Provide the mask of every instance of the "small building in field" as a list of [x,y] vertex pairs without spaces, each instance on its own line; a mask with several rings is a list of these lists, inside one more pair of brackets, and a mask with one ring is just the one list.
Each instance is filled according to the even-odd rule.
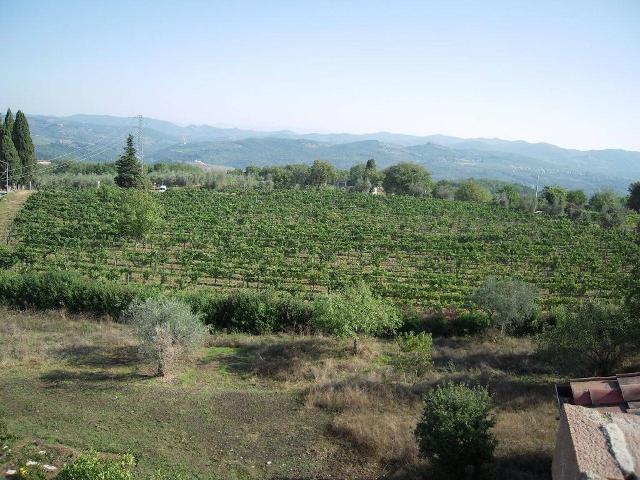
[[370,190],[370,194],[373,195],[384,195],[385,193],[384,188],[381,186],[375,186]]
[[566,384],[556,386],[557,399],[560,412],[560,422],[557,434],[552,469],[552,480],[627,480],[640,478],[640,372],[606,377],[575,379]]

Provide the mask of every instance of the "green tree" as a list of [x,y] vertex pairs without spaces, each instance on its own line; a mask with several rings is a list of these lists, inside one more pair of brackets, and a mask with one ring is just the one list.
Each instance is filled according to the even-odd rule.
[[427,196],[431,194],[432,182],[430,173],[423,167],[417,164],[411,163],[401,163],[387,168],[384,173],[383,187],[387,193],[398,194],[405,194],[417,196]]
[[352,167],[349,172],[349,183],[358,191],[367,192],[371,190],[371,188],[380,184],[380,175],[378,174],[376,164],[374,159],[370,159],[364,164],[357,164]]
[[8,128],[8,129],[11,134],[13,130],[14,120],[13,113],[12,115],[11,109],[8,109],[5,116],[4,123],[4,128]]
[[0,173],[2,180],[2,189],[8,184],[13,186],[16,180],[19,180],[20,172],[20,158],[13,142],[12,135],[13,119],[10,109],[5,118],[5,122],[2,128],[0,140]]
[[640,346],[640,321],[633,319],[619,306],[588,301],[583,303],[576,309],[568,310],[565,306],[552,310],[552,317],[555,321],[555,325],[540,336],[540,346],[555,363],[579,375],[609,375],[622,365],[624,360],[633,356]]
[[614,228],[622,226],[624,224],[626,217],[626,212],[622,205],[604,205],[601,210],[599,216],[599,222],[603,228]]
[[353,350],[357,353],[359,335],[376,335],[393,332],[402,325],[402,321],[398,311],[395,306],[385,299],[375,297],[368,286],[363,281],[338,293],[333,293],[318,297],[314,302],[314,311],[312,321],[312,326],[320,330],[340,338],[351,338],[353,342]]
[[455,197],[455,186],[451,181],[447,180],[439,180],[435,185],[433,190],[433,194],[434,198],[442,199],[447,200],[453,200]]
[[335,176],[335,171],[334,167],[330,164],[321,160],[315,160],[312,165],[309,174],[309,184],[318,187],[322,187],[327,185],[333,181]]
[[133,142],[133,136],[129,134],[126,141],[124,152],[116,162],[116,166],[117,174],[115,178],[115,181],[118,186],[125,188],[140,188],[145,186],[146,184],[141,165],[137,158],[136,151]]
[[590,198],[589,203],[589,208],[594,211],[601,212],[606,208],[619,207],[621,203],[621,199],[612,189],[606,189],[596,193]]
[[496,200],[498,204],[507,208],[517,208],[520,204],[520,194],[515,186],[509,184],[505,185],[498,190],[496,194]]
[[37,164],[36,161],[35,151],[27,119],[23,112],[18,110],[15,120],[12,133],[12,139],[20,160],[22,176],[18,183],[25,184],[30,184],[33,180]]
[[631,184],[628,189],[629,193],[629,196],[627,200],[627,208],[637,211],[635,212],[640,212],[640,181]]
[[587,201],[587,196],[583,190],[572,190],[567,192],[566,200],[569,205],[574,208],[582,208],[586,205]]
[[491,201],[491,195],[489,191],[477,183],[471,180],[468,180],[460,183],[459,187],[455,190],[455,199],[461,201],[481,202],[485,203]]
[[560,215],[564,214],[567,203],[568,192],[565,188],[558,186],[545,186],[542,193],[542,197],[546,202],[546,211],[552,215]]
[[448,476],[445,478],[467,478],[470,472],[473,478],[480,478],[482,466],[492,459],[496,444],[491,428],[495,425],[495,418],[492,413],[493,401],[486,388],[478,387],[471,388],[463,384],[446,383],[433,389],[425,394],[423,415],[416,428],[415,433],[418,439],[420,452],[429,459],[436,469]]
[[500,327],[503,334],[508,329],[518,329],[527,330],[529,326],[526,322],[530,322],[537,312],[537,303],[539,296],[539,291],[535,286],[519,280],[511,279],[499,280],[490,276],[472,294],[470,300],[480,308],[487,311],[491,316],[493,324]]
[[135,239],[143,239],[152,231],[160,226],[163,220],[163,210],[153,197],[154,194],[143,190],[134,189],[132,190],[123,190],[120,201],[119,207],[118,228],[121,235]]

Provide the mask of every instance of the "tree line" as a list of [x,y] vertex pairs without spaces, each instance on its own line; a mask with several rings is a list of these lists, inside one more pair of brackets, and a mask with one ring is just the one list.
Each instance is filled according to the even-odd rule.
[[[144,188],[150,184],[150,174],[156,174],[153,179],[166,178],[171,185],[192,186],[199,184],[207,188],[220,189],[258,189],[267,190],[276,189],[340,187],[362,192],[394,194],[483,203],[491,203],[507,208],[531,212],[543,212],[553,216],[565,216],[577,221],[597,221],[607,229],[625,224],[627,209],[640,212],[640,181],[629,185],[629,195],[623,198],[611,190],[603,190],[588,197],[583,190],[571,190],[555,185],[546,185],[538,195],[532,188],[505,182],[485,180],[441,180],[434,182],[429,171],[419,164],[403,162],[379,171],[374,159],[355,165],[348,170],[339,170],[326,161],[316,160],[312,165],[300,164],[261,167],[253,165],[228,172],[209,172],[205,175],[192,171],[198,167],[186,166],[178,183],[175,166],[164,164],[144,169],[138,159],[132,135],[128,135],[122,156],[108,168],[101,164],[100,173],[91,169],[93,173],[107,174],[115,171],[114,183],[121,187]],[[76,173],[89,173],[76,167]]]
[[4,119],[4,123],[0,125],[0,177],[2,181],[2,187],[6,189],[32,185],[37,165],[35,151],[26,116],[22,111],[18,110],[15,120],[10,109],[8,109]]

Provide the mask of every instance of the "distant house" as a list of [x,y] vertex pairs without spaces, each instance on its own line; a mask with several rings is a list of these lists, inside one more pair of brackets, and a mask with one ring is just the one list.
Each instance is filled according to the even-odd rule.
[[385,193],[384,188],[380,186],[375,186],[370,190],[370,194],[373,195],[384,195]]
[[579,480],[586,479],[627,480],[640,478],[640,372],[606,377],[575,379],[566,384],[555,386],[560,415],[560,424],[558,430],[552,469],[553,480]]

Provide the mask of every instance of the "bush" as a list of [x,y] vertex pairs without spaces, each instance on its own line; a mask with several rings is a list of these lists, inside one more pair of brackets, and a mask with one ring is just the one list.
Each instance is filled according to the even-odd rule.
[[227,328],[233,331],[246,332],[256,334],[268,334],[273,332],[278,327],[279,321],[279,312],[276,295],[272,292],[241,291],[232,293],[224,300],[220,303],[215,324],[218,327]]
[[461,313],[451,320],[451,329],[454,335],[470,335],[482,333],[491,326],[491,319],[489,315],[483,312],[478,311],[474,312]]
[[315,328],[340,338],[353,338],[353,348],[356,353],[358,345],[357,341],[359,335],[379,335],[387,333],[392,333],[401,326],[402,320],[396,307],[385,299],[375,298],[367,284],[359,283],[340,292],[319,297],[314,301],[312,323]]
[[132,324],[141,343],[141,350],[148,357],[158,363],[157,375],[163,376],[178,354],[198,344],[203,338],[205,328],[199,314],[194,314],[188,304],[174,299],[160,298],[134,302],[123,315],[124,322]]
[[428,458],[436,469],[451,476],[451,478],[463,478],[470,468],[476,478],[479,474],[481,466],[492,459],[496,442],[490,430],[495,421],[491,413],[493,406],[492,398],[486,389],[479,387],[471,388],[461,384],[448,383],[429,391],[424,398],[424,410],[423,415],[416,428],[416,432],[421,453]]
[[478,334],[481,333],[491,326],[491,319],[487,313],[480,311],[474,311],[472,312],[465,312],[451,316],[439,313],[422,316],[415,312],[411,312],[407,314],[402,328],[402,332],[427,332],[435,336],[458,336]]
[[135,464],[135,461],[132,455],[127,454],[116,460],[101,458],[94,452],[90,452],[82,455],[72,463],[64,466],[56,477],[57,480],[133,480],[134,476],[132,471]]
[[47,480],[48,478],[46,471],[39,465],[26,465],[26,463],[21,463],[16,466],[16,474],[11,478],[15,480]]
[[91,312],[97,314],[107,314],[117,319],[135,298],[147,298],[155,294],[152,289],[133,284],[121,285],[111,282],[91,279],[67,272],[26,273],[22,274],[11,272],[0,272],[0,302],[13,306],[24,308],[30,307],[41,309],[48,309],[65,308],[74,312]]
[[432,334],[424,332],[416,334],[412,332],[399,334],[396,340],[399,352],[395,360],[395,365],[399,370],[410,372],[419,377],[431,369],[433,365],[432,354]]
[[624,360],[634,354],[640,344],[640,322],[633,320],[620,306],[589,302],[585,302],[572,312],[562,307],[555,309],[551,314],[556,323],[539,337],[540,348],[545,351],[556,365],[578,374],[608,375],[614,373],[615,369],[621,366]]

